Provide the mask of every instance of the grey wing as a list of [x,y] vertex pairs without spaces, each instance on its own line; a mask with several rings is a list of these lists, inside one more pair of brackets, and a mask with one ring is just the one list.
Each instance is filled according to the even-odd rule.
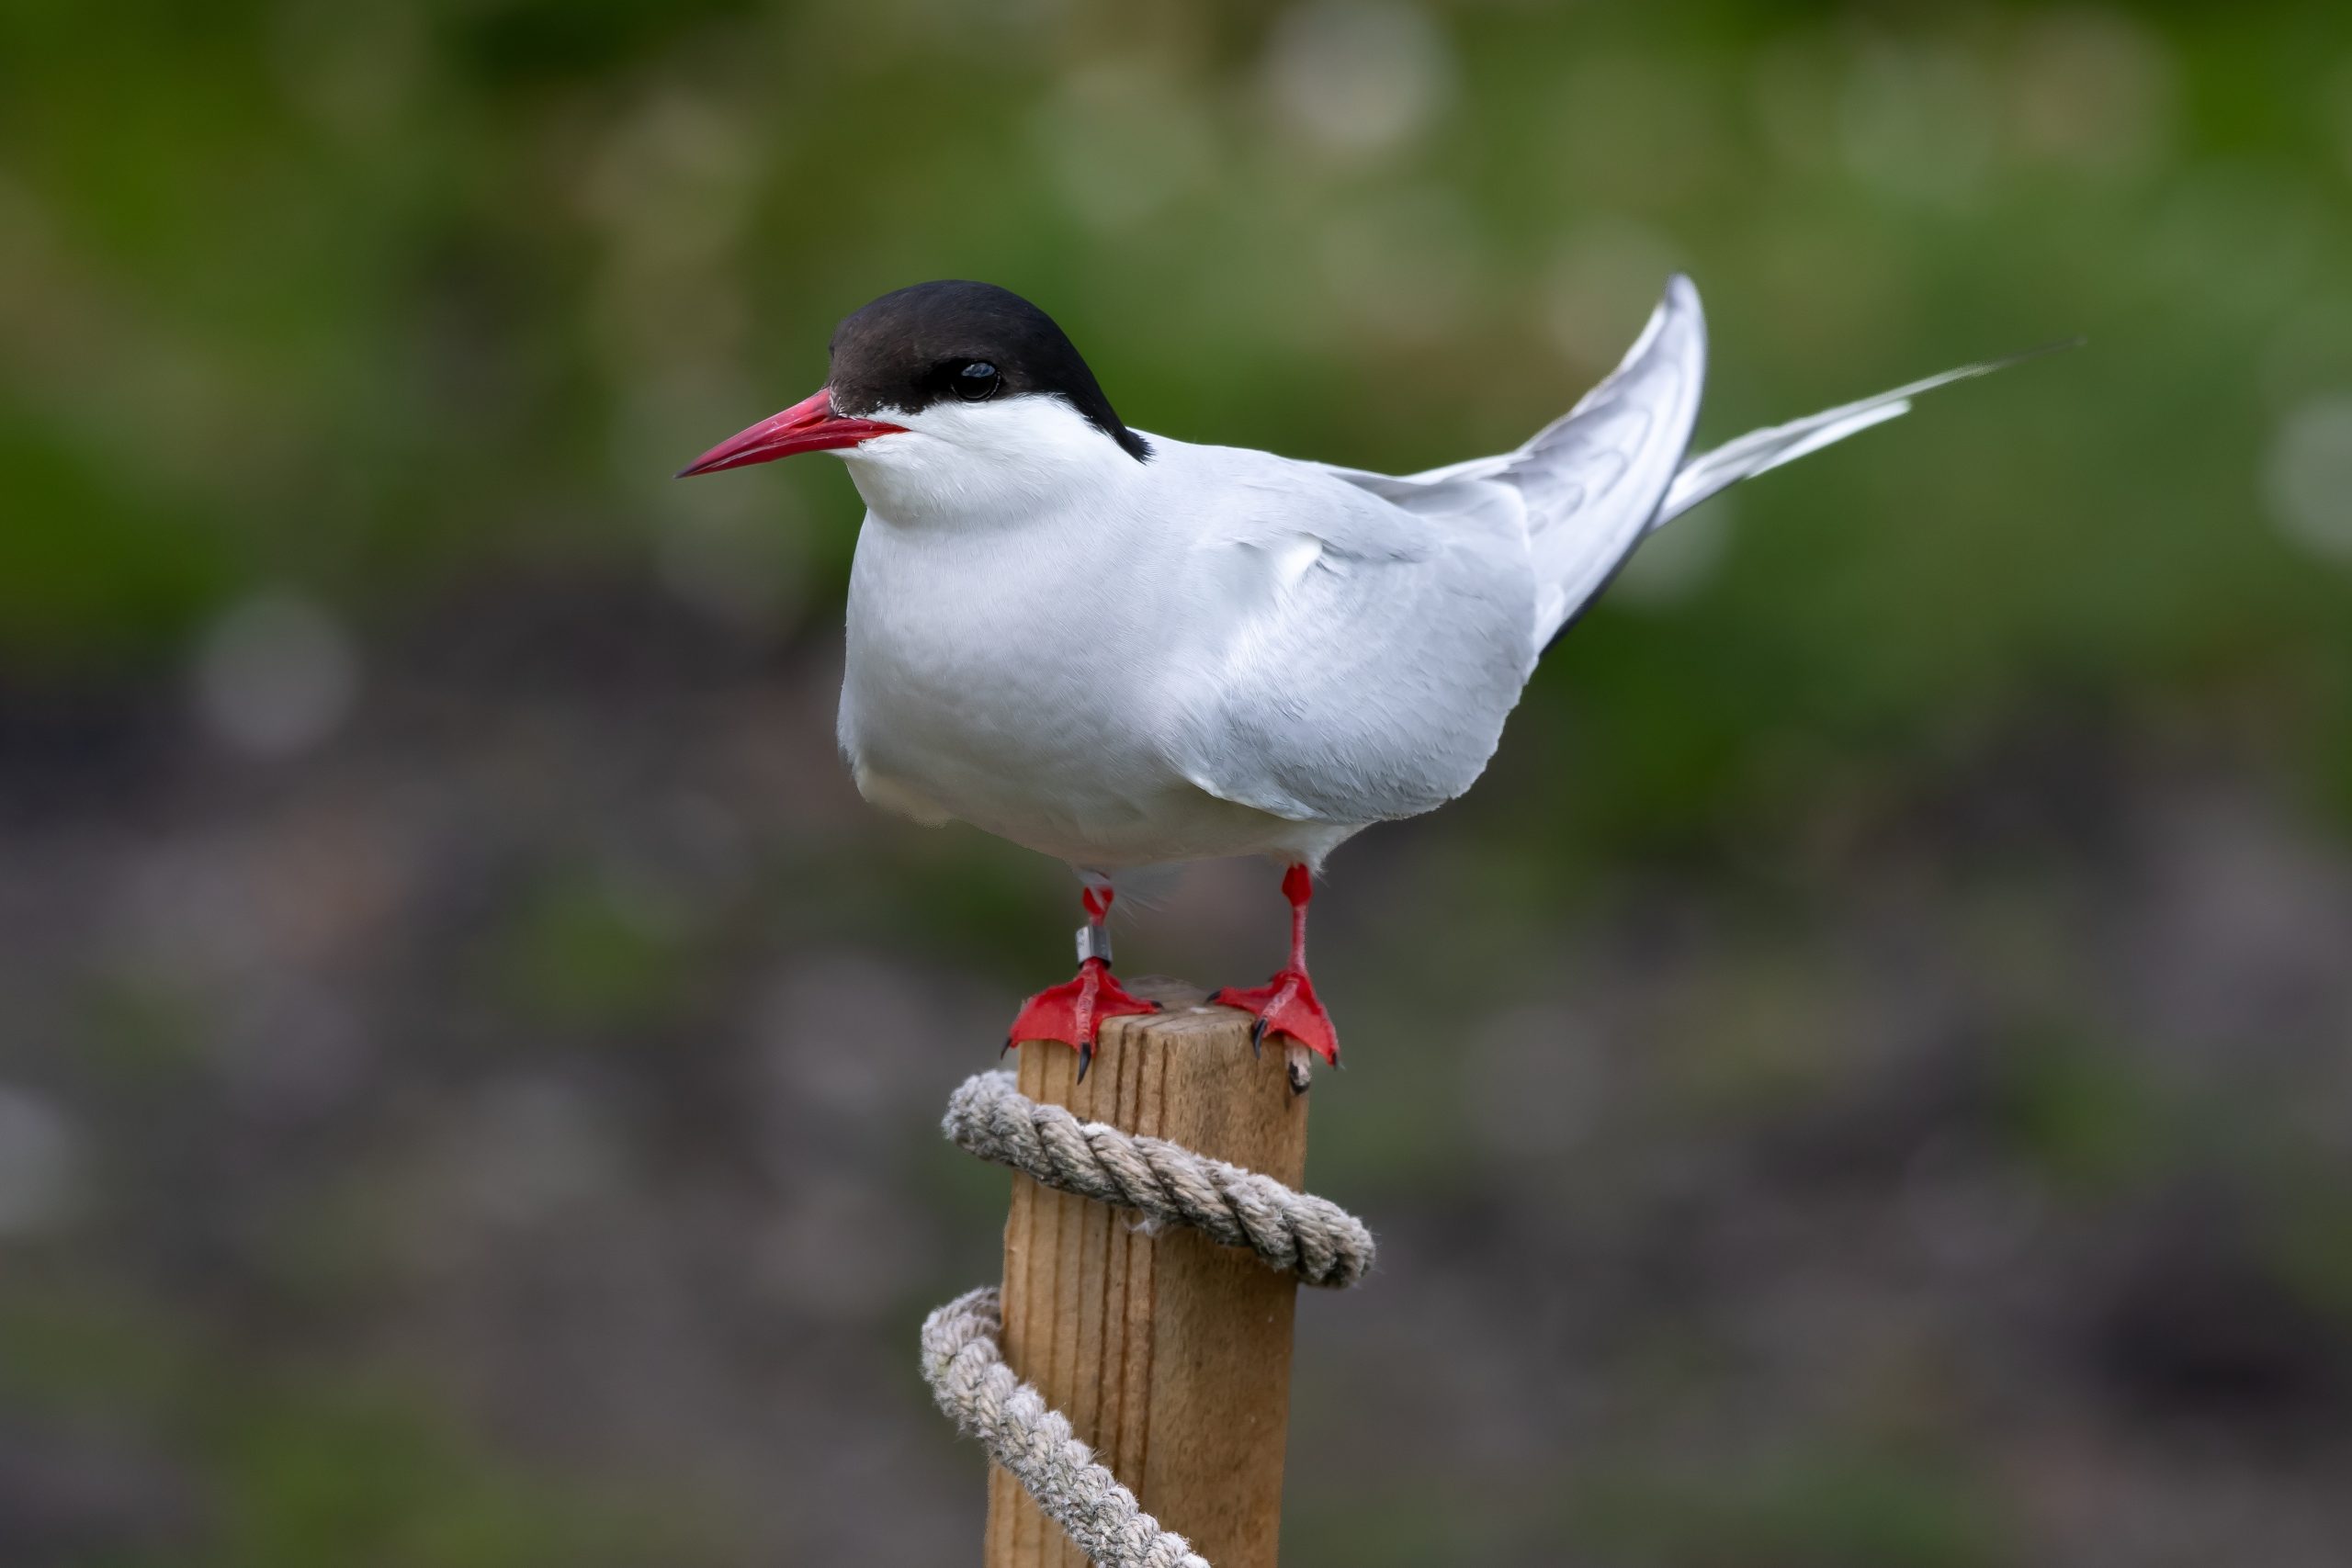
[[1511,452],[1396,479],[1334,469],[1346,479],[1406,507],[1452,510],[1471,489],[1514,491],[1522,503],[1535,587],[1535,641],[1544,645],[1600,592],[1648,531],[1674,481],[1697,416],[1706,362],[1705,323],[1695,287],[1678,274],[1641,334],[1617,368],[1563,416]]
[[1914,398],[1962,380],[1981,377],[2051,353],[2080,345],[2078,338],[1994,360],[1969,365],[1782,424],[1755,431],[1690,459],[1680,468],[1651,526],[1660,526],[1733,484],[1777,468],[1909,412]]
[[1475,512],[1494,491],[1510,490],[1523,506],[1536,589],[1537,642],[1545,645],[1597,596],[1646,534],[1729,487],[1901,415],[1920,394],[2080,344],[2079,339],[1965,367],[1739,438],[1684,460],[1705,374],[1706,345],[1703,318],[1694,286],[1678,275],[1643,333],[1618,368],[1569,412],[1514,451],[1399,478],[1334,468],[1332,474],[1408,510],[1430,515]]
[[1214,795],[1290,819],[1356,825],[1424,812],[1464,792],[1481,772],[1533,665],[1533,591],[1517,506],[1507,491],[1481,498],[1483,509],[1449,525],[1398,509],[1309,465],[1295,465],[1278,489],[1260,492],[1255,513],[1196,550],[1194,580],[1208,591],[1170,690],[1173,760],[1189,781]]

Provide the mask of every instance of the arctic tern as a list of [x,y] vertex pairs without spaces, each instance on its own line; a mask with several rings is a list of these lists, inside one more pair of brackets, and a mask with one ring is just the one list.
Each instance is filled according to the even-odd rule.
[[1678,275],[1623,363],[1567,413],[1509,452],[1397,477],[1148,434],[1124,424],[1075,347],[1046,312],[1007,289],[968,280],[925,283],[884,295],[840,322],[822,389],[703,454],[680,478],[825,450],[841,455],[867,508],[852,566],[838,743],[867,800],[928,825],[960,820],[1069,863],[1082,882],[1079,975],[1023,1005],[1008,1041],[1063,1041],[1090,1063],[1102,1020],[1154,1009],[1113,977],[1106,920],[1122,872],[1206,858],[1261,854],[1278,863],[1293,918],[1289,958],[1265,987],[1223,989],[1215,998],[1336,1064],[1338,1038],[1307,974],[1304,940],[1313,878],[1334,848],[1372,823],[1424,813],[1464,793],[1481,773],[1542,652],[1595,598],[1647,534],[1729,486],[1905,412],[1912,396],[2009,362],[1972,365],[1685,457],[1703,384],[1707,344],[1697,289]]

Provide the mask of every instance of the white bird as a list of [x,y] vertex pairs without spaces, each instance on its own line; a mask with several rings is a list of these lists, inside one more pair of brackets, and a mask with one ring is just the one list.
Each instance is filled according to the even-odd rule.
[[1124,425],[1075,347],[1045,312],[1006,289],[964,280],[928,283],[886,294],[840,323],[823,389],[708,451],[680,477],[828,449],[840,454],[867,507],[851,576],[839,744],[867,800],[929,825],[957,819],[1069,863],[1083,883],[1080,974],[1026,1001],[1008,1038],[1065,1041],[1088,1063],[1102,1019],[1152,1009],[1112,976],[1105,921],[1122,872],[1213,857],[1262,854],[1280,863],[1294,921],[1289,959],[1265,986],[1216,996],[1336,1064],[1337,1036],[1306,974],[1304,934],[1313,876],[1334,848],[1372,823],[1424,813],[1464,793],[1482,772],[1542,651],[1595,598],[1647,533],[1728,486],[1905,412],[1912,396],[2008,362],[1970,366],[1685,457],[1704,380],[1706,341],[1697,290],[1679,276],[1619,367],[1565,415],[1511,451],[1402,478],[1145,434]]

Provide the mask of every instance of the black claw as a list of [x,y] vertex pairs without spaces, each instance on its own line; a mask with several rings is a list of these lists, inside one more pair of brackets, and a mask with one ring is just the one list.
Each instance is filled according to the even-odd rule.
[[1096,1052],[1091,1042],[1081,1043],[1079,1048],[1080,1066],[1076,1082],[1083,1084]]
[[1015,1043],[1012,1035],[1008,1033],[1000,1054],[1000,1057],[1011,1052],[1014,1047]]
[[1262,1044],[1269,1029],[1269,1023],[1266,1016],[1261,1015],[1255,1021],[1251,1033],[1251,1041],[1253,1051],[1253,1056],[1262,1057]]

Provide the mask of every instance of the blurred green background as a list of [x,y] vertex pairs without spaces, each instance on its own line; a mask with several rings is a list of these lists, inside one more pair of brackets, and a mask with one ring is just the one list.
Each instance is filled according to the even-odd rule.
[[[819,385],[832,321],[882,290],[937,276],[1000,281],[1056,313],[1136,426],[1399,471],[1515,445],[1613,363],[1673,267],[1697,277],[1714,338],[1703,443],[1947,367],[2081,333],[2091,346],[1975,383],[1678,522],[1547,661],[1476,792],[1347,848],[1320,902],[1317,971],[1354,1068],[1317,1089],[1316,1185],[1367,1215],[1386,1248],[1372,1288],[1303,1310],[1286,1560],[1708,1568],[2342,1564],[2352,1551],[2352,31],[2340,6],[1307,4],[551,2],[5,5],[0,32],[0,1562],[135,1568],[957,1562],[978,1551],[982,1461],[933,1416],[911,1365],[922,1313],[993,1270],[1004,1181],[935,1143],[936,1111],[1027,991],[1066,974],[1070,887],[1061,868],[960,829],[927,833],[858,803],[831,739],[854,492],[820,461],[673,486],[680,461]],[[1125,927],[1125,967],[1250,983],[1276,962],[1283,912],[1263,867],[1212,865]]]

